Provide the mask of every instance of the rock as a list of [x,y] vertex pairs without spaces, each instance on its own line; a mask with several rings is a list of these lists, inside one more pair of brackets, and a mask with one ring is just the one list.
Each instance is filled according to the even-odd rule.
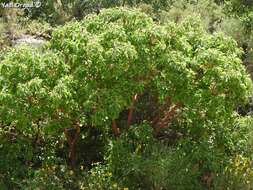
[[24,44],[28,45],[32,47],[37,48],[41,47],[46,41],[42,39],[37,38],[34,36],[27,35],[23,35],[18,38],[14,40],[13,39],[13,44],[14,46]]

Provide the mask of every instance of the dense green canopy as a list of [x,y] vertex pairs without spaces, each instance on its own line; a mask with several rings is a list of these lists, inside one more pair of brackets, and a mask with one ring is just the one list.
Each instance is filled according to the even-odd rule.
[[240,52],[233,40],[221,34],[209,35],[201,28],[198,19],[188,18],[179,25],[169,23],[161,25],[154,23],[150,17],[138,11],[119,8],[106,10],[98,15],[90,15],[81,22],[73,22],[61,27],[54,32],[49,48],[42,54],[25,48],[21,48],[10,51],[5,57],[0,66],[1,76],[1,120],[6,123],[13,121],[19,126],[29,127],[35,122],[40,121],[40,125],[58,125],[63,128],[81,124],[87,122],[95,126],[108,124],[119,116],[120,112],[131,106],[131,98],[136,94],[141,94],[146,90],[154,93],[162,101],[169,96],[175,104],[180,103],[187,109],[194,119],[204,117],[209,120],[225,117],[231,114],[235,106],[247,98],[251,83],[239,58]]

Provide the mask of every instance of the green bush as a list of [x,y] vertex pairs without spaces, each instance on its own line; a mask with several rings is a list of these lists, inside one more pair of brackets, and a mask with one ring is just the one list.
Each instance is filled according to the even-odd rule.
[[175,1],[171,7],[168,10],[162,11],[158,14],[162,22],[167,22],[168,20],[176,22],[180,22],[186,17],[191,15],[192,16],[200,15],[201,21],[204,28],[212,33],[215,32],[220,23],[225,17],[225,16],[222,5],[218,5],[212,0],[200,0],[196,1],[178,0],[180,1]]
[[147,125],[133,126],[130,131],[119,139],[112,142],[109,149],[107,160],[114,179],[119,182],[122,186],[132,187],[134,189],[175,189],[179,190],[206,189],[247,189],[252,186],[252,165],[251,161],[252,155],[252,118],[242,118],[236,122],[232,131],[223,131],[222,135],[224,146],[212,136],[207,139],[200,139],[197,141],[191,138],[184,138],[180,140],[173,146],[168,146],[168,139],[161,141],[154,139],[152,133]]
[[32,162],[34,158],[34,154],[32,144],[25,137],[16,139],[15,135],[11,137],[12,133],[8,133],[11,139],[10,140],[7,138],[3,136],[2,132],[1,130],[0,139],[0,189],[4,190],[20,188],[23,184],[23,180],[25,180],[28,176],[27,174],[31,168]]
[[95,163],[90,171],[86,173],[84,177],[80,179],[79,185],[81,190],[90,190],[94,189],[103,190],[107,189],[110,190],[116,190],[121,189],[117,182],[113,180],[113,178],[112,174],[107,165],[104,165],[100,163]]

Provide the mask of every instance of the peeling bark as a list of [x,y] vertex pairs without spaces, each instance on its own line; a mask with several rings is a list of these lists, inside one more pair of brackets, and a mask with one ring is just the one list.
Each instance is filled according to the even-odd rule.
[[[69,129],[65,128],[64,131],[65,136],[67,140],[69,148],[69,151],[68,156],[70,164],[72,168],[75,168],[76,164],[76,146],[80,133],[80,127],[78,126],[75,128]],[[68,130],[73,130],[75,131],[74,134],[70,134],[70,131]]]
[[127,132],[131,124],[133,114],[134,110],[134,107],[138,97],[138,94],[135,94],[132,99],[131,107],[130,108],[128,113],[128,117],[126,127]]
[[118,128],[115,120],[113,120],[112,123],[112,130],[116,138],[117,137],[121,134],[120,133],[119,128]]

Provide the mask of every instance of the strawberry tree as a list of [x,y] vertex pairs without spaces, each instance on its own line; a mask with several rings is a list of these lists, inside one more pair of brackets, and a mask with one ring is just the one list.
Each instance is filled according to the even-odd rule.
[[[224,125],[232,120],[235,106],[246,101],[251,89],[251,82],[239,58],[241,53],[235,41],[221,34],[210,35],[202,28],[199,20],[191,17],[186,19],[180,24],[171,23],[161,24],[154,22],[150,17],[136,9],[116,8],[101,11],[98,15],[89,15],[83,20],[79,22],[71,22],[56,29],[48,46],[41,52],[24,47],[10,50],[1,61],[0,68],[0,119],[3,125],[14,125],[18,128],[32,133],[37,130],[58,131],[64,131],[69,145],[69,157],[73,167],[75,163],[75,145],[79,136],[81,127],[96,127],[112,131],[116,137],[123,131],[127,131],[134,122],[132,118],[135,113],[135,109],[145,93],[148,93],[157,100],[152,109],[157,110],[148,117],[142,116],[153,128],[155,136],[169,126],[172,120],[176,118],[190,126],[199,126],[189,129],[190,133],[197,133],[199,137],[208,134],[210,127]],[[122,112],[127,112],[125,122],[120,122],[120,116]]]

